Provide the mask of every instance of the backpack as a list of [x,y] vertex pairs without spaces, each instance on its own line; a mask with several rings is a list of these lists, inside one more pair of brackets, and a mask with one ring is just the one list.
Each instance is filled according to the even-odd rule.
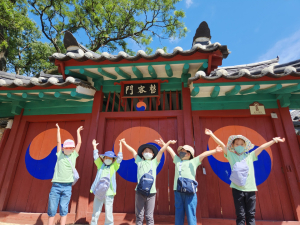
[[245,186],[246,182],[249,172],[249,167],[246,161],[246,159],[241,160],[243,161],[237,162],[234,165],[229,179],[235,184],[239,186]]
[[[93,192],[96,197],[101,201],[103,201],[105,199],[107,190],[109,189],[110,185],[110,173],[105,177],[100,178],[100,179],[96,185],[94,192]],[[104,165],[105,164],[101,165],[104,166]],[[110,172],[110,169],[109,170]]]
[[185,178],[181,177],[181,172],[182,160],[179,165],[178,172],[179,170],[179,177],[177,181],[177,191],[180,192],[190,194],[195,194],[197,189],[198,183],[197,181],[187,178]]
[[151,168],[148,173],[146,173],[141,177],[139,182],[137,186],[137,192],[147,197],[150,195],[150,191],[152,187],[154,182],[154,178],[152,174],[153,169],[152,164],[153,164],[151,160]]

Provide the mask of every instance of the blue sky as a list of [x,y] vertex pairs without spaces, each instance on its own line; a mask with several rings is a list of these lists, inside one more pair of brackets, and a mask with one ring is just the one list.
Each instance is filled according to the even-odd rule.
[[[223,45],[227,45],[231,53],[228,58],[223,60],[223,66],[237,65],[251,63],[275,58],[278,54],[280,58],[280,63],[288,62],[293,60],[300,59],[300,0],[242,0],[211,0],[207,1],[197,0],[183,0],[175,6],[184,9],[186,15],[184,21],[189,31],[186,37],[181,39],[156,41],[156,38],[150,46],[155,50],[158,47],[167,46],[168,52],[172,52],[175,47],[179,46],[186,50],[191,48],[193,37],[198,26],[204,20],[207,22],[211,30],[212,42],[218,42]],[[137,51],[142,48],[132,42],[132,50]],[[77,35],[79,41],[85,43],[85,39],[84,35]]]

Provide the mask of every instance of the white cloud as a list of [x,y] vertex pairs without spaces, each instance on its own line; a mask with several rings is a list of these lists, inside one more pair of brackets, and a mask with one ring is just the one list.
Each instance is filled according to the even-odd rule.
[[193,3],[193,1],[191,0],[186,0],[186,7],[189,8]]
[[269,49],[266,53],[259,57],[258,61],[263,61],[275,58],[277,56],[281,57],[280,58],[280,64],[295,60],[300,58],[300,30],[299,30],[291,36],[278,41],[273,47]]

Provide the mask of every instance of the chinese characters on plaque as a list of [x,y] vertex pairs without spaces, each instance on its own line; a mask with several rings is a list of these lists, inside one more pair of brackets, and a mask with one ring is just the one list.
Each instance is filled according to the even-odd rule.
[[255,102],[249,106],[250,108],[250,114],[253,115],[263,115],[267,113],[265,113],[265,109],[264,105],[257,102]]
[[152,97],[158,96],[158,83],[131,83],[133,84],[127,83],[129,84],[124,84],[124,91],[123,96],[126,97],[137,97],[150,96],[154,96]]

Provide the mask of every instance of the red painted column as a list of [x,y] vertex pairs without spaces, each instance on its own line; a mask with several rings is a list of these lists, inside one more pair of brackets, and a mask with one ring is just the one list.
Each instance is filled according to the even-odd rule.
[[291,201],[293,208],[293,212],[296,220],[300,221],[300,210],[299,206],[300,204],[299,177],[297,173],[296,169],[298,165],[294,164],[300,159],[295,156],[299,154],[299,147],[297,142],[295,145],[296,136],[294,128],[290,123],[292,123],[291,119],[288,108],[281,108],[279,103],[278,118],[271,119],[272,120],[276,136],[285,137],[286,141],[283,143],[279,143],[279,152],[281,157],[282,165],[282,169],[285,176],[286,182],[288,189]]
[[96,139],[98,126],[99,114],[102,110],[103,102],[103,91],[97,91],[94,96],[93,106],[92,111],[91,118],[91,122],[90,126],[89,133],[85,146],[83,146],[86,150],[85,158],[84,159],[82,175],[80,185],[79,195],[76,214],[76,223],[87,223],[86,219],[89,201],[89,196],[91,184],[93,167],[93,154],[92,139]]
[[18,134],[22,133],[19,129],[23,113],[23,109],[21,113],[21,114],[17,116],[14,117],[14,122],[11,129],[10,134],[3,150],[2,153],[0,160],[0,194],[1,192],[3,183],[7,168],[10,163],[10,160],[11,154],[14,148],[13,149],[16,140],[15,140],[18,135]]
[[4,150],[5,145],[7,142],[11,129],[13,122],[13,120],[9,120],[7,125],[5,129],[1,139],[0,142],[0,160],[2,155],[2,154]]
[[184,144],[190,145],[194,147],[193,127],[192,124],[192,113],[191,104],[190,89],[188,88],[184,88],[183,83],[182,86],[182,100],[183,112],[184,130],[184,137],[185,142]]

